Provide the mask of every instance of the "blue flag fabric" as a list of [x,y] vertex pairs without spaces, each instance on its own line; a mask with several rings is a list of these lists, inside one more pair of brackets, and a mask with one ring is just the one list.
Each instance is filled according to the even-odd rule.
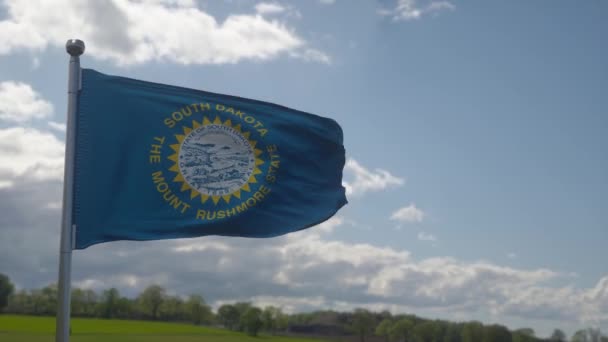
[[102,74],[91,69],[83,69],[77,116],[73,219],[76,226],[75,248],[79,250],[98,243],[117,240],[149,240],[217,235],[252,237],[272,237],[303,229],[325,221],[347,203],[342,182],[342,171],[345,160],[342,129],[335,121],[270,103]]

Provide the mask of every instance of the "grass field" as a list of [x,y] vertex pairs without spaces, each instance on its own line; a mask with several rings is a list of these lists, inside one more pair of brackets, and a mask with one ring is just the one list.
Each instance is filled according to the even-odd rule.
[[[235,342],[239,341],[278,342],[318,342],[322,340],[270,336],[250,337],[244,334],[213,328],[199,327],[192,325],[157,322],[87,319],[72,319],[72,334],[71,341],[78,342],[178,342]],[[0,315],[0,342],[54,342],[55,319],[50,317],[41,317],[6,315]]]

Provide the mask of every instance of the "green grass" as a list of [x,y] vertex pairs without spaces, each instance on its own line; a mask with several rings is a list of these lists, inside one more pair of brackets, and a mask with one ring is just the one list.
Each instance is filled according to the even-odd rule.
[[[72,342],[159,342],[163,341],[176,342],[193,342],[197,341],[212,342],[235,342],[239,341],[260,342],[319,342],[319,340],[286,337],[264,336],[254,338],[243,334],[220,329],[201,327],[185,324],[141,321],[82,319],[72,319]],[[0,315],[0,342],[54,342],[55,318],[47,317],[17,316],[13,315]]]

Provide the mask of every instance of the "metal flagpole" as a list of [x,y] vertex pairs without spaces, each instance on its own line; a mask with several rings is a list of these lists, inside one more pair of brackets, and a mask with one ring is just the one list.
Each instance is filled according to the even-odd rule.
[[85,47],[83,40],[71,39],[66,42],[66,51],[70,55],[68,89],[67,126],[64,171],[64,185],[60,251],[58,285],[58,305],[56,325],[56,342],[68,342],[70,331],[70,308],[71,286],[71,263],[74,238],[73,233],[75,228],[72,221],[73,193],[74,164],[75,150],[77,97],[80,89],[80,63],[79,56],[84,53]]

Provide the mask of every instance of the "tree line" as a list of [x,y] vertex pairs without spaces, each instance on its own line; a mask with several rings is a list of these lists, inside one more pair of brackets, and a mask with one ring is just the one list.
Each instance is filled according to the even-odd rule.
[[[537,341],[608,342],[608,338],[595,329],[578,330],[569,340],[562,330],[556,328],[548,339],[538,338],[532,328],[510,330],[501,324],[485,325],[479,322],[455,322],[425,319],[414,315],[399,314],[394,315],[387,311],[375,312],[364,309],[357,309],[351,312],[321,311],[306,313],[286,314],[279,308],[271,306],[260,308],[248,302],[241,302],[220,305],[215,313],[200,294],[193,294],[186,297],[169,295],[165,289],[157,285],[150,285],[134,298],[123,297],[115,287],[99,292],[89,289],[72,288],[71,313],[73,317],[151,320],[174,322],[189,322],[193,324],[218,326],[256,336],[261,332],[272,334],[296,334],[337,337],[345,340],[399,342],[533,342]],[[57,303],[57,287],[53,284],[40,289],[14,291],[14,287],[7,276],[0,273],[0,312],[27,315],[56,315]]]

